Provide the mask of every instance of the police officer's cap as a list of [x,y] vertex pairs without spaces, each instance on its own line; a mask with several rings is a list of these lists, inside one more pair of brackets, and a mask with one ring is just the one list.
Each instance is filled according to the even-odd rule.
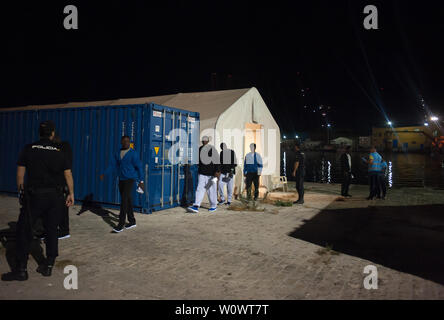
[[54,122],[50,120],[48,120],[40,123],[40,125],[39,129],[41,130],[50,131],[50,132],[55,131],[56,128]]
[[55,125],[54,122],[48,120],[40,123],[39,128],[39,133],[41,137],[50,137],[53,131],[54,133],[55,129]]

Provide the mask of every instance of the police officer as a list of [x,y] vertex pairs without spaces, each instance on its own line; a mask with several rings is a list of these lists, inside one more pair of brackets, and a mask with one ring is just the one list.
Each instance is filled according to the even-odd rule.
[[[17,164],[17,185],[20,192],[24,191],[25,197],[17,224],[16,263],[11,272],[2,275],[2,281],[23,281],[28,279],[27,263],[30,246],[33,236],[32,232],[33,224],[38,218],[42,218],[47,235],[46,240],[46,261],[36,269],[44,276],[51,276],[52,268],[58,255],[58,249],[57,228],[64,205],[72,206],[74,201],[73,180],[70,164],[65,155],[53,141],[55,133],[55,124],[50,121],[43,121],[39,128],[40,140],[28,145],[21,151]],[[63,196],[63,177],[70,191],[65,202]],[[24,182],[25,172],[28,177]]]
[[[65,239],[70,237],[69,224],[69,206],[64,206],[64,207],[58,228],[58,239]],[[72,171],[72,162],[73,156],[72,149],[68,141],[62,141],[58,135],[55,135],[54,141],[61,150],[65,155],[66,159],[68,162]],[[69,189],[63,176],[62,179],[61,183],[65,184],[64,185],[64,197],[66,200],[69,194]]]
[[299,199],[298,200],[293,203],[295,204],[300,204],[300,205],[304,204],[304,190],[305,168],[305,155],[300,149],[300,143],[301,142],[297,141],[294,146],[295,152],[295,160],[293,169],[292,176],[296,178],[296,187],[298,194]]

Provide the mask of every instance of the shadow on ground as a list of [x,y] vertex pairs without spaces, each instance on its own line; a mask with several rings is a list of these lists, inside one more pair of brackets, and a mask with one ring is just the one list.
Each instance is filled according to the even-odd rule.
[[[0,239],[2,246],[1,254],[3,257],[3,251],[5,251],[5,257],[11,269],[16,266],[16,253],[15,255],[16,247],[16,222],[9,222],[8,224],[9,228],[0,230]],[[41,240],[34,238],[31,243],[30,248],[30,254],[39,266],[46,261],[44,254]]]
[[400,206],[386,207],[382,206],[363,208],[339,209],[325,209],[289,234],[292,237],[306,241],[321,246],[332,246],[333,250],[346,254],[368,260],[381,265],[403,272],[418,276],[435,282],[444,285],[444,260],[442,252],[444,245],[444,205],[425,205],[421,206]]
[[84,198],[82,202],[82,206],[80,210],[77,214],[79,216],[84,213],[84,212],[89,211],[101,217],[107,224],[113,228],[116,227],[119,221],[119,215],[115,214],[112,212],[103,208],[97,203],[92,200],[93,199],[93,195],[91,194]]

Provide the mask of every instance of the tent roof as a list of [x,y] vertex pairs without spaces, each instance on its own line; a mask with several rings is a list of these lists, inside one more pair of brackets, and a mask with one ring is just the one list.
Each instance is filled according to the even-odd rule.
[[240,98],[251,89],[241,89],[203,92],[189,93],[182,93],[167,95],[149,97],[117,99],[113,100],[76,102],[70,102],[62,104],[44,105],[32,105],[24,107],[12,108],[6,108],[1,111],[26,110],[51,109],[58,108],[86,107],[91,106],[110,106],[148,103],[150,102],[171,107],[178,108],[200,113],[201,119],[206,119],[218,117],[223,112],[236,102]]

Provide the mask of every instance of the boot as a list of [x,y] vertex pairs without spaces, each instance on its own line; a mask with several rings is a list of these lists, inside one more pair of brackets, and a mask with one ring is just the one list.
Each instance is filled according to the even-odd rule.
[[36,272],[40,273],[44,276],[47,277],[51,276],[52,272],[53,265],[49,265],[45,263],[45,264],[40,265],[36,270]]
[[1,279],[3,281],[24,281],[28,280],[27,265],[22,263],[18,263],[17,267],[12,269],[12,271],[8,273],[2,274]]

